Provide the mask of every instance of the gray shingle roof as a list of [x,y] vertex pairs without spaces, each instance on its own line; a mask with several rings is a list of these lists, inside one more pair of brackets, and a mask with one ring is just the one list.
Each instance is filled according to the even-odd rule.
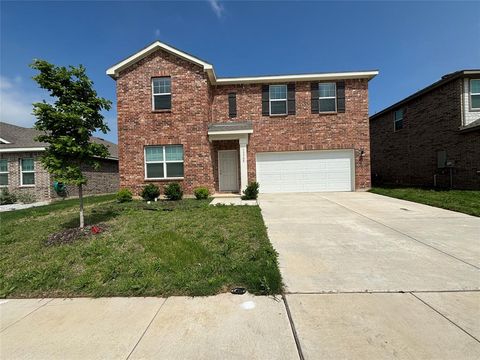
[[[0,122],[0,138],[9,142],[8,144],[0,143],[0,149],[29,148],[45,147],[49,145],[42,142],[35,141],[34,138],[43,133],[35,129],[22,127],[4,122]],[[118,148],[116,144],[97,137],[91,137],[92,141],[96,143],[103,144],[109,149],[110,155],[111,158],[118,159]]]
[[243,121],[241,122],[230,122],[214,123],[210,123],[208,126],[208,131],[209,133],[214,132],[229,131],[248,130],[252,130],[253,128],[252,121]]

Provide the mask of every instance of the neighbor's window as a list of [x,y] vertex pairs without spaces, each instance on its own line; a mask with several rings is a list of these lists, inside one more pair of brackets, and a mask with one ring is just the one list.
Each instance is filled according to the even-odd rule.
[[480,79],[471,79],[470,82],[470,105],[471,109],[478,110],[480,110]]
[[336,96],[336,83],[319,83],[319,113],[326,112],[336,112],[337,109],[336,106],[337,101]]
[[270,114],[271,115],[287,115],[287,85],[269,85],[269,90]]
[[394,130],[396,131],[401,129],[403,128],[404,108],[397,110],[394,113]]
[[149,146],[145,148],[145,165],[146,179],[157,179],[180,178],[184,176],[183,151],[183,145],[167,145],[165,146]]
[[162,77],[160,78],[152,78],[152,100],[153,110],[171,110],[171,77]]
[[35,176],[34,159],[30,158],[26,159],[21,159],[21,185],[24,186],[34,185],[35,183]]
[[8,176],[9,178],[8,169],[8,160],[6,159],[0,159],[0,186],[7,186],[8,184]]

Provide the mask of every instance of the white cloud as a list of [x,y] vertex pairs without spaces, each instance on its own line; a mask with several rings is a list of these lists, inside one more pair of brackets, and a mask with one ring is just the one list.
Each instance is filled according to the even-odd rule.
[[32,114],[33,105],[31,103],[40,101],[41,97],[39,93],[37,94],[28,91],[23,88],[22,79],[21,77],[10,78],[5,76],[0,75],[0,121],[3,121],[21,126],[32,127],[35,121],[35,118]]
[[225,10],[223,6],[220,2],[219,0],[208,0],[209,3],[212,9],[218,18],[222,18]]

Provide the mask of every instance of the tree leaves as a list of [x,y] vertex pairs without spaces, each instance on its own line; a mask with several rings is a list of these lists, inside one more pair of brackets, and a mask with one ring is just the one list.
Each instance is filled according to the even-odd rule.
[[39,71],[33,78],[41,88],[45,89],[54,100],[51,104],[45,101],[33,104],[33,113],[37,119],[34,127],[44,133],[35,139],[49,144],[42,158],[42,163],[54,177],[57,181],[78,185],[87,183],[82,171],[88,165],[98,168],[99,164],[97,159],[107,157],[110,153],[105,145],[93,142],[91,138],[94,131],[109,132],[108,128],[101,111],[111,109],[111,101],[98,96],[93,87],[93,82],[87,77],[85,67],[81,66],[58,67],[43,60],[34,60],[30,67]]

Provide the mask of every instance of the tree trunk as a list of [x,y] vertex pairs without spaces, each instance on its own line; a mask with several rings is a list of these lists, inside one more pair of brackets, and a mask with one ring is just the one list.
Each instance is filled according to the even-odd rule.
[[82,184],[80,184],[79,187],[79,193],[80,211],[80,228],[83,229],[84,227],[84,215],[83,198],[83,193]]

